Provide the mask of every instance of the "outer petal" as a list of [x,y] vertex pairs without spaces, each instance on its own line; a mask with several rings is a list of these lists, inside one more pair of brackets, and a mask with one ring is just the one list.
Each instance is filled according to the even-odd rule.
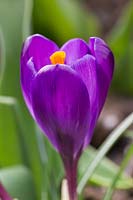
[[91,52],[92,55],[96,58],[97,66],[97,70],[98,82],[99,90],[100,96],[99,94],[100,108],[100,112],[104,104],[107,94],[112,78],[114,69],[114,59],[113,55],[111,51],[107,45],[102,39],[95,37],[91,37],[89,41],[89,45]]
[[25,64],[26,64],[28,60],[32,57],[33,59],[34,66],[37,71],[41,68],[46,65],[51,64],[49,56],[50,57],[56,50],[57,52],[59,48],[58,47],[54,42],[43,36],[38,34],[34,34],[36,35],[29,36],[24,43],[21,56],[21,59],[24,60]]
[[81,79],[74,70],[72,70],[69,66],[63,65],[57,65],[55,66],[46,66],[39,71],[36,77],[33,82],[32,89],[32,104],[35,116],[38,123],[41,128],[45,133],[51,142],[60,153],[64,156],[70,156],[68,157],[76,156],[76,154],[83,145],[84,139],[88,131],[89,126],[89,114],[90,108],[89,101],[89,97],[87,89],[85,85]]
[[63,51],[67,52],[66,53],[66,64],[70,65],[78,59],[82,58],[82,57],[90,52],[89,49],[88,45],[84,40],[80,39],[76,38],[78,39],[72,39],[70,40],[62,46],[60,50]]
[[29,59],[29,60],[25,66],[25,64],[22,59],[21,62],[21,83],[22,93],[25,101],[30,112],[34,119],[34,116],[31,104],[31,98],[30,94],[31,88],[31,83],[36,73],[37,73],[34,67],[34,65],[32,59],[33,58]]
[[84,82],[88,90],[90,101],[90,126],[88,134],[86,137],[84,146],[88,145],[91,139],[98,116],[99,112],[99,92],[97,76],[97,71],[96,60],[93,56],[89,55],[87,55],[80,59],[72,65],[72,68],[76,70],[79,74]]
[[37,34],[29,37],[28,37],[24,43],[21,54],[21,83],[23,95],[26,103],[33,117],[33,113],[31,105],[30,96],[30,90],[31,82],[34,76],[40,68],[48,64],[50,64],[50,62],[49,58],[52,53],[57,50],[58,50],[58,48],[56,44],[50,40],[42,36],[42,35]]

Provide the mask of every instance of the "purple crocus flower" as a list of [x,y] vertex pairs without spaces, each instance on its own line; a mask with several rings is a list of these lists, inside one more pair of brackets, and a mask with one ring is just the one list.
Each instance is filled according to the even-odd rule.
[[23,46],[21,56],[21,82],[22,92],[27,106],[34,119],[53,145],[56,150],[60,153],[64,164],[68,181],[70,200],[74,200],[77,199],[76,194],[76,172],[78,159],[83,149],[90,143],[96,122],[103,106],[105,101],[112,77],[114,68],[114,60],[112,52],[107,45],[102,39],[95,37],[91,37],[88,43],[81,39],[72,39],[67,42],[60,48],[52,41],[41,35],[37,34],[27,38]]
[[7,192],[2,184],[0,182],[0,199],[3,200],[12,200],[12,199]]

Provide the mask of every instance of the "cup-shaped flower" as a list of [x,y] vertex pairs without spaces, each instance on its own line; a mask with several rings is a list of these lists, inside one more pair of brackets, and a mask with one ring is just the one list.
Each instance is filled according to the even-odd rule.
[[65,167],[69,184],[70,200],[76,200],[76,172],[77,162],[81,152],[89,143],[97,120],[105,101],[112,77],[114,66],[114,59],[111,51],[102,39],[94,37],[90,38],[89,43],[87,43],[81,39],[72,39],[66,43],[60,48],[52,41],[38,34],[36,34],[27,38],[23,46],[21,56],[21,86],[24,99],[29,110],[34,119],[53,145],[60,153]]

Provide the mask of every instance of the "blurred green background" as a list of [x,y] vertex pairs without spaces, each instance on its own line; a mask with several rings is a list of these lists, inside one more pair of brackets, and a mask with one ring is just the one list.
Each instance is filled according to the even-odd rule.
[[[60,199],[60,189],[61,181],[64,175],[62,164],[59,156],[45,138],[33,121],[24,103],[21,92],[20,85],[20,69],[19,62],[22,43],[27,36],[34,33],[40,33],[53,40],[61,45],[69,39],[76,37],[80,37],[88,41],[90,36],[99,36],[105,39],[110,46],[115,56],[115,72],[111,90],[111,95],[121,98],[133,100],[133,0],[125,1],[108,1],[70,0],[0,0],[0,179],[12,197],[22,200],[52,200]],[[89,184],[99,186],[108,187],[116,173],[120,167],[113,163],[109,158],[105,158],[91,178]],[[82,175],[86,167],[92,160],[95,156],[97,150],[91,147],[86,150],[81,159],[79,166],[79,179]],[[116,187],[120,189],[128,189],[132,187],[132,180],[123,173],[120,177]],[[127,108],[133,112],[133,106]]]

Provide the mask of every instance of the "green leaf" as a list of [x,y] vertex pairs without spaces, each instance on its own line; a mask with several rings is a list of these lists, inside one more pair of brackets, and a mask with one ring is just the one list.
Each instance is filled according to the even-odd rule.
[[123,12],[122,16],[114,28],[111,32],[108,38],[108,41],[113,52],[115,57],[115,70],[113,82],[113,89],[118,92],[122,94],[124,94],[133,95],[133,77],[132,79],[133,70],[133,30],[132,26],[133,22],[133,1],[131,0],[124,11]]
[[[5,58],[6,58],[4,75],[2,81],[0,94],[4,96],[12,96],[17,104],[10,105],[6,104],[1,104],[0,107],[0,160],[0,164],[2,167],[6,166],[19,164],[24,163],[33,171],[34,179],[38,193],[38,199],[40,199],[41,175],[41,165],[38,148],[37,147],[35,132],[34,123],[31,117],[27,111],[26,107],[22,98],[21,90],[20,85],[20,68],[19,64],[21,48],[23,42],[23,38],[30,34],[29,32],[31,28],[30,28],[32,5],[32,0],[12,0],[14,1],[6,0],[0,0],[0,26],[2,30],[4,36],[5,42]],[[5,144],[6,146],[6,152],[5,149]]]
[[[112,180],[116,175],[118,173],[119,167],[110,160],[106,158],[104,158],[98,166],[96,170],[92,176],[91,177],[89,181],[88,179],[88,183],[97,185],[107,187],[109,187],[112,182]],[[86,169],[90,162],[91,163],[95,158],[97,153],[96,149],[95,151],[92,147],[89,147],[83,154],[79,163],[79,177],[81,178],[85,172]],[[116,185],[116,188],[123,189],[127,189],[133,187],[133,184],[132,179],[127,176],[123,173],[122,173]]]
[[0,28],[0,88],[1,86],[1,82],[3,77],[5,66],[5,43],[3,33],[1,29],[1,26]]
[[129,138],[133,141],[133,131],[132,130],[128,130],[128,132],[127,130],[125,136]]
[[16,134],[17,130],[16,124],[14,123],[14,119],[12,109],[12,107],[15,103],[16,102],[14,98],[8,97],[1,97],[0,95],[0,165],[1,167],[18,164],[22,163],[21,150],[20,150],[18,134]]
[[5,47],[6,55],[5,53],[6,59],[6,66],[2,84],[2,93],[8,95],[15,96],[20,95],[20,89],[18,89],[18,85],[17,86],[17,90],[15,90],[16,86],[16,82],[18,83],[19,81],[19,62],[20,50],[22,42],[22,29],[24,10],[24,0],[12,0],[14,1],[6,0],[0,0],[0,25],[3,32],[4,37],[5,41]]
[[[131,158],[133,154],[133,144],[131,144],[126,153],[126,155],[125,155],[120,167],[116,175],[113,179],[112,182],[105,195],[104,200],[111,200],[112,198],[113,192],[119,180],[122,173],[126,167]],[[132,182],[132,189],[133,187],[133,179],[131,180]]]
[[31,172],[25,167],[23,166],[13,166],[15,167],[10,167],[0,170],[0,180],[5,187],[9,193],[13,198],[17,198],[19,200],[36,200],[36,198],[35,189]]
[[[34,175],[34,179],[38,193],[39,196],[41,192],[41,178],[42,168],[40,160],[39,153],[37,148],[35,135],[35,131],[33,128],[33,134],[27,133],[26,125],[27,126],[25,119],[21,110],[20,106],[15,98],[11,97],[0,96],[0,113],[2,117],[0,121],[0,155],[1,153],[0,160],[0,166],[5,167],[3,166],[8,166],[22,163],[28,166],[32,171]],[[28,124],[30,124],[30,120],[29,119]],[[5,145],[6,147],[6,152],[5,149]],[[8,127],[7,125],[8,122]]]
[[25,0],[24,3],[25,1],[24,6],[24,12],[23,21],[23,25],[22,30],[23,40],[25,40],[25,38],[29,36],[32,32],[32,16],[33,4],[33,0]]
[[49,142],[46,137],[43,136],[43,135],[38,128],[39,127],[36,127],[37,131],[36,130],[36,135],[38,146],[38,148],[40,152],[40,156],[42,163],[43,170],[42,175],[43,179],[42,190],[42,199],[58,200],[60,197],[60,192],[59,194],[60,188],[60,184],[63,177],[63,168],[59,154],[54,150],[52,146]]
[[61,44],[71,38],[76,37],[81,37],[87,40],[88,40],[89,36],[95,35],[98,31],[98,24],[96,19],[91,13],[87,14],[80,4],[76,1],[66,0],[50,0],[52,1],[46,0],[45,1],[39,0],[34,0],[33,18],[34,30],[36,32],[37,32],[41,33],[50,38]]
[[98,166],[101,162],[104,157],[108,152],[114,144],[124,133],[127,128],[133,124],[133,113],[130,114],[130,115],[121,122],[119,126],[114,129],[107,138],[102,144],[98,150],[95,156],[95,160],[94,158],[91,163],[88,163],[88,166],[85,171],[79,183],[78,188],[78,193],[80,194],[82,191],[85,185],[89,179],[90,179],[97,168]]

